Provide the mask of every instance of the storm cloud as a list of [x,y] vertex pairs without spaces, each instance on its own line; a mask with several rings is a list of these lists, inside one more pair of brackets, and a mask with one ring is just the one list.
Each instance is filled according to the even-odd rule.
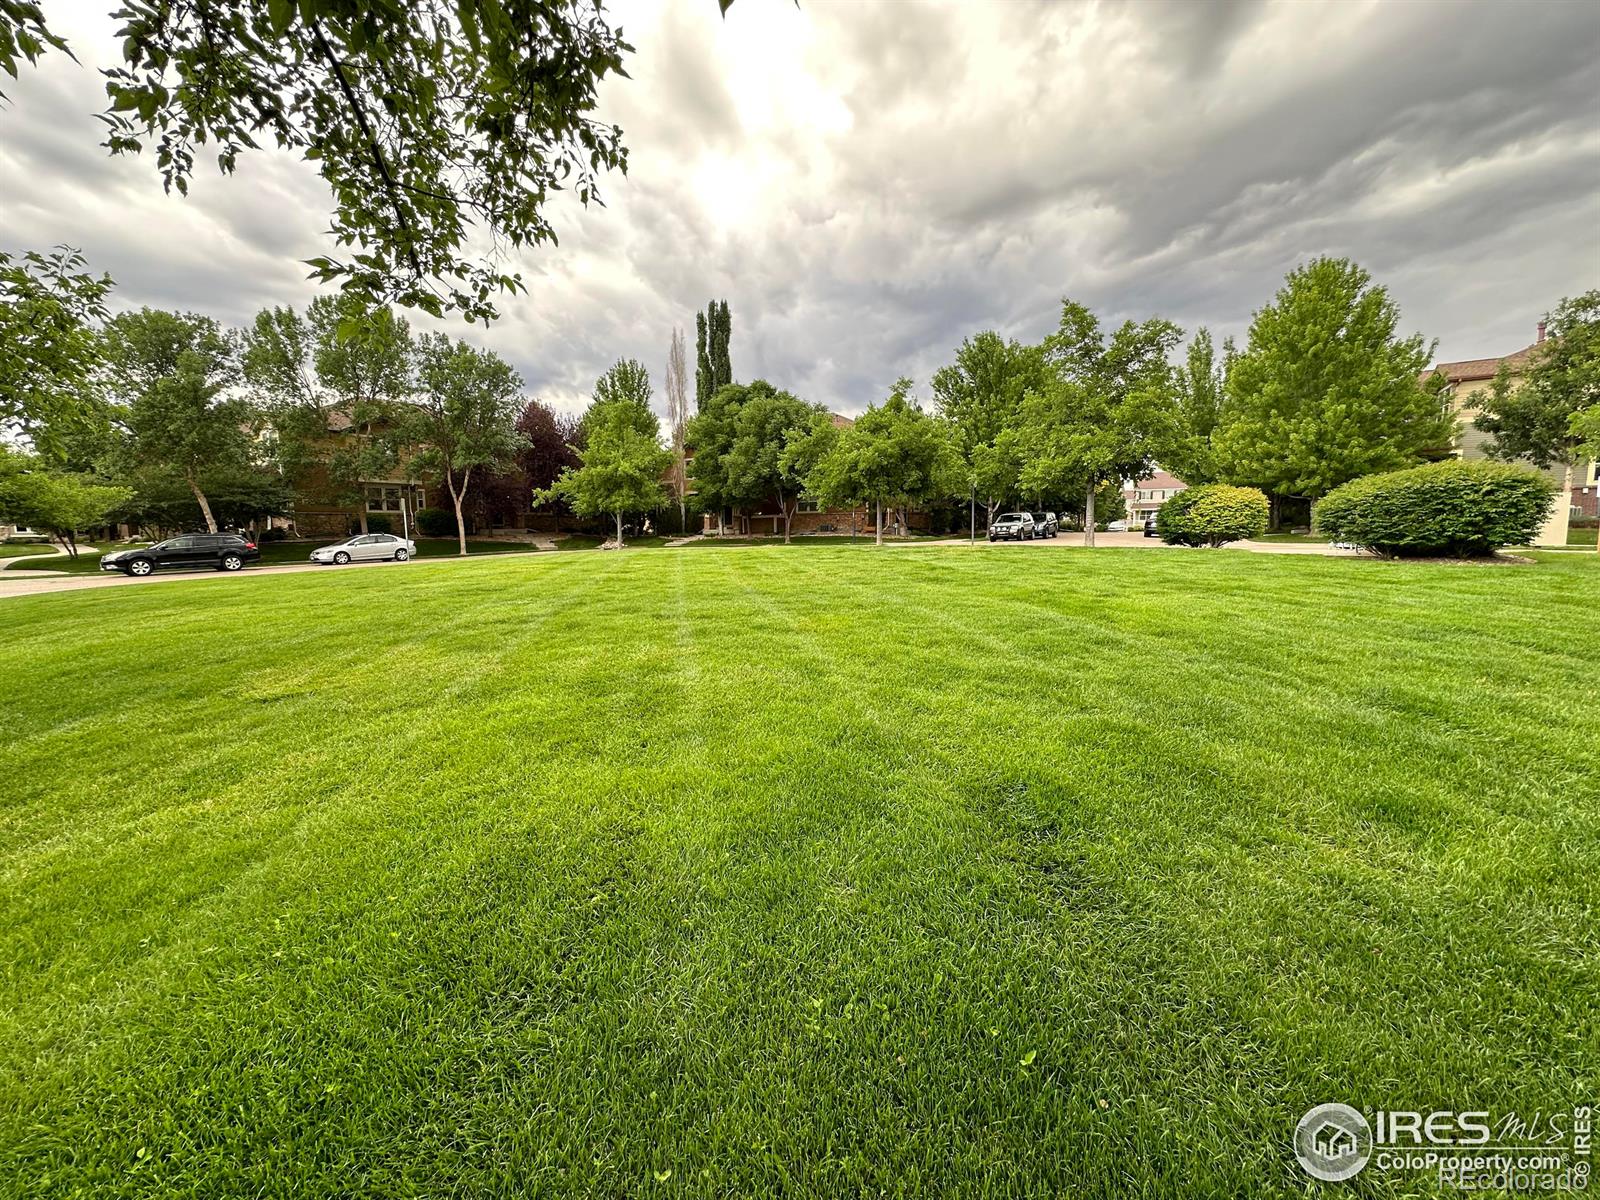
[[[451,327],[513,361],[531,393],[579,409],[598,373],[619,356],[639,357],[659,379],[670,334],[715,295],[731,302],[735,374],[765,378],[848,413],[882,397],[902,373],[925,385],[965,335],[986,327],[1033,340],[1052,328],[1064,295],[1089,303],[1109,320],[1155,315],[1238,335],[1294,265],[1321,253],[1352,256],[1392,289],[1410,331],[1439,339],[1442,359],[1502,354],[1530,342],[1536,320],[1561,297],[1600,285],[1600,9],[1588,2],[1193,0],[946,4],[739,0],[723,20],[714,0],[610,5],[637,53],[602,93],[602,115],[624,127],[631,169],[604,182],[604,208],[557,202],[559,245],[527,251],[511,262],[530,285],[493,328]],[[0,121],[0,247],[77,246],[117,280],[117,304],[195,308],[241,325],[259,308],[312,297],[301,261],[325,250],[327,191],[307,165],[273,151],[248,157],[233,178],[198,169],[189,198],[165,195],[151,161],[107,158],[99,143],[100,68],[116,53],[101,3],[50,6],[81,62],[54,54],[11,86]]]

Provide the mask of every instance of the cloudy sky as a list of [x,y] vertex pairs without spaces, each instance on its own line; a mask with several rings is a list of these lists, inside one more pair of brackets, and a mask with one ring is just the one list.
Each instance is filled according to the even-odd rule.
[[[607,180],[604,209],[559,205],[560,245],[521,256],[529,294],[507,299],[496,327],[452,327],[511,359],[531,392],[570,409],[583,406],[595,375],[618,356],[639,357],[659,380],[671,329],[716,295],[732,304],[736,376],[767,379],[847,413],[861,410],[907,373],[920,389],[965,336],[984,327],[1035,340],[1054,326],[1062,296],[1085,301],[1111,321],[1155,315],[1239,335],[1291,266],[1321,253],[1353,256],[1393,290],[1410,331],[1438,338],[1443,360],[1504,353],[1530,342],[1538,316],[1561,297],[1600,285],[1600,6],[1589,0],[1333,0],[1106,0],[1074,4],[739,0],[723,21],[713,0],[608,5],[636,50],[628,78],[606,84],[601,115],[623,126],[631,171]],[[117,303],[201,309],[237,325],[265,305],[304,302],[315,293],[298,261],[325,250],[327,193],[307,165],[275,153],[254,156],[228,179],[198,170],[189,199],[165,195],[150,160],[106,158],[94,113],[104,105],[97,68],[111,61],[109,1],[52,0],[47,7],[83,64],[55,55],[13,85],[0,125],[0,246],[13,250],[69,242],[117,279]]]

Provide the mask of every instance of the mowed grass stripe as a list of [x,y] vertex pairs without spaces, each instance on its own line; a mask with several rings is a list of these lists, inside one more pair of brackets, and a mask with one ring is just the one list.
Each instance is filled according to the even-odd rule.
[[832,547],[545,557],[321,577],[285,576],[18,601],[13,672],[0,691],[22,734],[3,811],[0,1174],[44,1195],[92,1186],[109,1194],[924,1194],[1299,1194],[1287,1133],[1310,1103],[1550,1107],[1572,1103],[1594,1081],[1597,818],[1581,782],[1597,765],[1593,739],[1568,720],[1598,631],[1588,565],[1486,570],[1210,554],[894,552]]

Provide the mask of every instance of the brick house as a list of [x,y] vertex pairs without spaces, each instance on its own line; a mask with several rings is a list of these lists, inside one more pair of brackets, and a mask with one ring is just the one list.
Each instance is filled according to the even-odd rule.
[[1569,495],[1569,523],[1581,520],[1592,522],[1600,517],[1600,463],[1589,461],[1575,468],[1572,485]]
[[1128,516],[1129,529],[1143,525],[1146,519],[1154,515],[1164,501],[1187,488],[1187,484],[1179,478],[1158,468],[1151,475],[1124,485],[1123,496]]
[[[1444,376],[1446,383],[1445,393],[1458,422],[1456,449],[1461,459],[1482,459],[1488,457],[1486,446],[1492,437],[1477,429],[1474,422],[1479,407],[1487,395],[1502,364],[1507,366],[1514,384],[1523,376],[1545,337],[1545,324],[1540,321],[1534,343],[1504,356],[1441,363],[1425,372],[1422,378],[1425,382],[1436,373]],[[1535,538],[1535,545],[1560,546],[1566,544],[1570,518],[1583,486],[1579,477],[1593,478],[1593,464],[1586,464],[1573,472],[1556,465],[1543,472],[1562,489],[1550,518]],[[1593,500],[1590,496],[1588,512],[1593,513]]]
[[361,498],[355,501],[342,494],[331,476],[330,462],[334,450],[353,443],[362,436],[345,413],[335,411],[329,418],[325,457],[308,465],[295,481],[296,500],[286,523],[302,538],[340,537],[367,526],[375,516],[385,520],[396,534],[409,531],[415,536],[415,512],[427,506],[435,490],[428,483],[406,478],[405,458],[383,477],[360,481]]

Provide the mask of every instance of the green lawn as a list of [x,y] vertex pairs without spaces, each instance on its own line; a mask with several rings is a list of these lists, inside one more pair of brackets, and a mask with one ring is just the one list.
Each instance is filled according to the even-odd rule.
[[48,554],[52,552],[53,547],[46,543],[4,542],[0,544],[0,559]]
[[[1311,1104],[1338,1099],[1366,1108],[1559,1110],[1594,1100],[1600,1076],[1600,743],[1593,717],[1600,564],[1572,554],[1498,568],[1258,555],[841,547],[534,557],[110,589],[5,599],[7,749],[0,864],[0,1193],[48,1196],[1297,1196],[1311,1193],[1289,1150],[1292,1125]],[[1367,1170],[1349,1195],[1430,1194],[1425,1178]]]
[[1570,527],[1568,531],[1567,544],[1581,546],[1595,546],[1600,529],[1593,527]]
[[[325,539],[291,542],[269,542],[261,545],[261,565],[300,564],[307,563],[312,550],[320,546],[331,545],[337,539]],[[100,552],[80,554],[76,559],[59,558],[33,563],[18,563],[9,570],[47,570],[70,573],[98,573]],[[459,556],[459,548],[456,539],[425,539],[416,539],[418,558]],[[486,554],[533,551],[535,547],[523,543],[469,540],[467,544],[469,554]]]

